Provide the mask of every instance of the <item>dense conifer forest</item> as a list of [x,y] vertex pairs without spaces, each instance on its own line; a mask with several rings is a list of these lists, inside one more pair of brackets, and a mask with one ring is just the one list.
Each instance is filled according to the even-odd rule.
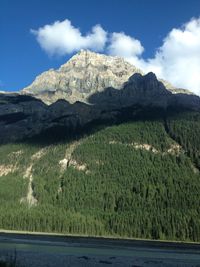
[[147,116],[137,115],[114,124],[107,123],[90,126],[90,130],[77,134],[62,134],[63,139],[59,139],[57,133],[49,141],[41,135],[34,139],[16,143],[0,145],[0,228],[20,230],[69,233],[81,235],[110,236],[172,240],[200,241],[200,113],[182,110],[178,112],[156,110],[151,117],[147,111]]

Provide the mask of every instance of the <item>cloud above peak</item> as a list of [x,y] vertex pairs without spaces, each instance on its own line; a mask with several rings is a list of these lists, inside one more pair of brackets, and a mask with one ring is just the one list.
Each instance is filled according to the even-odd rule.
[[200,95],[200,18],[192,18],[191,20],[180,27],[172,29],[165,37],[161,46],[156,50],[155,55],[151,58],[144,59],[142,56],[144,49],[140,41],[131,36],[127,35],[123,32],[118,32],[108,33],[99,25],[92,27],[91,31],[85,35],[82,34],[79,29],[74,27],[69,20],[57,21],[50,25],[46,25],[36,30],[31,30],[43,50],[52,56],[55,55],[61,56],[75,52],[81,49],[89,49],[97,52],[100,51],[112,55],[121,56],[131,63],[145,72],[153,71],[159,78],[162,78],[170,82],[177,87],[189,89],[196,94]]
[[107,51],[109,55],[118,56],[125,58],[128,61],[134,65],[138,66],[139,64],[140,66],[139,60],[140,62],[140,57],[144,50],[144,47],[142,46],[140,41],[132,37],[127,35],[123,32],[117,33],[118,32],[113,32],[115,33],[110,34],[109,44],[107,48]]
[[127,35],[123,32],[117,33],[115,32],[111,34],[110,43],[108,47],[108,52],[112,55],[120,55],[124,57],[132,57],[141,55],[143,53],[144,49],[141,44],[139,40],[137,40],[134,38]]
[[91,32],[87,33],[84,37],[79,29],[74,27],[69,20],[65,19],[67,20],[61,21],[57,21],[50,25],[46,25],[42,27],[37,30],[30,30],[35,36],[42,49],[46,52],[51,56],[56,55],[61,56],[75,52],[81,49],[90,49],[94,51],[103,51],[105,44],[107,40],[107,34],[104,30],[100,25],[96,25],[92,27]]
[[162,47],[158,48],[154,58],[146,60],[143,65],[143,68],[147,71],[151,70],[155,70],[156,74],[160,77],[168,80],[176,86],[178,87],[187,88],[200,96],[200,19],[193,18],[189,22],[185,24],[179,29],[175,28],[171,30],[163,41]]

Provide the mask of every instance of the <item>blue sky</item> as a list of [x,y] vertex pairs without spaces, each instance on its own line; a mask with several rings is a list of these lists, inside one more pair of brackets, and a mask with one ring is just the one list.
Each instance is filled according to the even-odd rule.
[[[133,63],[148,69],[152,67],[156,73],[158,67],[158,59],[154,60],[159,47],[163,51],[163,40],[168,36],[169,41],[166,46],[174,45],[174,39],[169,33],[174,29],[180,29],[184,23],[188,23],[193,17],[197,20],[200,16],[200,0],[178,0],[174,1],[154,0],[67,0],[0,0],[0,31],[1,35],[0,50],[0,90],[18,90],[23,88],[32,82],[37,75],[50,68],[57,68],[76,52],[69,49],[61,53],[56,53],[54,48],[54,52],[50,53],[46,50],[41,48],[42,44],[37,39],[40,33],[38,29],[47,25],[51,25],[56,21],[62,22],[67,19],[74,28],[79,28],[80,34],[83,36],[87,35],[95,25],[100,24],[102,29],[107,33],[107,42],[111,42],[100,51],[116,55],[123,56]],[[123,44],[130,44],[130,53],[124,56],[124,51],[117,47],[116,38],[127,41]],[[167,68],[163,68],[160,75],[182,86],[180,81],[176,82],[176,77],[172,77]],[[198,35],[200,23],[198,21],[195,25],[194,36]],[[194,51],[199,52],[200,43],[197,48],[192,45],[191,53]],[[133,51],[136,44],[139,48],[143,49],[139,52]],[[190,81],[186,87],[191,86],[198,88],[198,84],[193,85]],[[160,57],[165,56],[169,49],[161,53]],[[191,57],[185,61],[192,64]],[[113,33],[123,33],[124,35],[118,35],[114,36]],[[198,70],[200,63],[197,63],[195,71]],[[96,42],[88,48],[95,48]],[[134,38],[129,40],[120,37],[127,37]],[[31,33],[31,29],[36,30],[35,34]],[[182,31],[186,32],[186,26]],[[165,62],[161,63],[160,64],[169,64]],[[194,41],[196,44],[199,39]]]

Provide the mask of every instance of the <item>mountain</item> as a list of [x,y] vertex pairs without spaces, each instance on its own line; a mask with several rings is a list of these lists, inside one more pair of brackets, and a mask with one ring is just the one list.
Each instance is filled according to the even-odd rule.
[[67,234],[98,236],[148,238],[170,240],[200,241],[200,134],[200,98],[179,89],[166,89],[165,82],[159,81],[153,72],[144,75],[122,59],[97,54],[87,51],[81,51],[57,71],[52,70],[41,75],[29,88],[17,93],[0,92],[0,229],[8,229],[49,232],[59,232]]
[[[92,52],[88,50],[82,50],[75,55],[66,63],[57,70],[51,69],[43,73],[37,77],[32,84],[22,90],[22,94],[29,94],[40,99],[45,103],[50,104],[61,98],[66,100],[71,103],[78,101],[87,102],[90,96],[111,87],[117,89],[122,89],[127,80],[136,73],[143,74],[139,69],[127,62],[122,58],[109,56]],[[191,93],[186,90],[176,88],[166,81],[162,80],[162,82],[169,91],[173,93]]]
[[169,240],[200,241],[200,170],[200,140],[199,136],[200,126],[200,113],[181,109],[167,109],[136,106],[133,108],[124,110],[123,114],[114,121],[94,121],[80,131],[69,128],[54,126],[31,138],[27,138],[22,141],[8,143],[0,146],[0,229],[9,229],[33,231],[54,232],[69,234],[96,236],[151,238]]
[[146,106],[152,106],[166,108],[169,106],[181,106],[195,110],[199,110],[200,106],[200,98],[185,91],[173,87],[167,82],[158,80],[154,73],[149,73],[145,75],[139,70],[121,58],[117,57],[111,57],[86,50],[82,50],[57,70],[50,70],[38,76],[34,82],[28,87],[17,93],[0,92],[0,142],[6,142],[18,140],[32,136],[52,127],[58,126],[71,127],[75,128],[84,127],[89,123],[95,120],[116,120],[119,116],[123,117],[126,108],[129,108],[135,105]]
[[67,63],[63,65],[57,70],[51,69],[39,75],[31,85],[22,90],[23,93],[33,94],[35,96],[42,99],[45,103],[50,103],[54,102],[58,99],[63,98],[72,103],[79,101],[87,101],[88,96],[97,92],[100,92],[104,89],[110,87],[120,89],[132,74],[140,71],[121,58],[115,57],[110,57],[102,54],[98,54],[87,50],[81,50],[78,54],[74,55]]
[[[155,107],[160,107],[165,109],[170,106],[175,107],[183,107],[195,110],[200,110],[200,99],[198,96],[179,93],[174,94],[165,88],[164,84],[158,80],[154,73],[150,73],[143,75],[139,73],[135,73],[119,88],[107,87],[98,91],[94,90],[94,94],[88,91],[87,95],[79,90],[73,89],[73,97],[79,93],[84,100],[84,102],[77,101],[73,103],[60,99],[50,105],[45,104],[41,99],[43,99],[43,91],[39,88],[40,95],[29,94],[25,93],[0,93],[0,143],[18,140],[36,135],[43,131],[52,127],[61,126],[77,129],[81,127],[85,127],[89,123],[96,120],[118,120],[119,117],[124,117],[127,109],[134,108],[135,104],[144,107],[152,106]],[[81,52],[82,55],[87,52]],[[60,92],[56,90],[55,93]]]

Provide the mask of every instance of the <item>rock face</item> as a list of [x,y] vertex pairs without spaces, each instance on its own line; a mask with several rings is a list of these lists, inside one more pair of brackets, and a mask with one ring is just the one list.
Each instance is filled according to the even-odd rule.
[[12,141],[20,139],[30,134],[32,135],[36,134],[40,132],[44,126],[43,122],[47,119],[49,115],[47,111],[46,106],[42,101],[29,96],[23,96],[16,94],[0,94],[0,141],[3,142]]
[[1,143],[19,140],[36,135],[51,128],[63,126],[68,129],[78,129],[95,120],[110,120],[114,121],[119,118],[127,116],[126,110],[138,105],[141,107],[158,107],[164,109],[170,106],[183,106],[185,107],[200,110],[200,98],[194,95],[180,94],[172,94],[156,77],[154,73],[149,73],[146,75],[135,73],[123,85],[121,89],[117,89],[112,87],[107,87],[106,89],[97,91],[92,94],[88,95],[87,99],[88,103],[77,101],[73,104],[61,99],[50,105],[44,103],[38,99],[28,95],[0,93],[0,141]]
[[157,106],[166,107],[171,98],[172,93],[167,90],[166,89],[162,82],[158,81],[154,73],[148,73],[147,75],[143,75],[138,73],[136,73],[130,77],[121,90],[116,89],[111,87],[107,88],[103,91],[94,94],[89,97],[89,102],[93,104],[98,105],[105,107],[123,107],[130,106],[134,104],[149,105],[153,105]]
[[159,81],[153,72],[144,75],[137,69],[122,59],[117,57],[110,57],[88,51],[81,51],[65,64],[57,70],[50,70],[38,76],[34,82],[28,87],[18,93],[10,93],[0,92],[0,142],[9,142],[31,137],[49,129],[55,128],[60,126],[69,129],[77,129],[85,125],[94,121],[110,120],[114,121],[120,118],[127,116],[127,110],[134,109],[134,106],[146,107],[150,106],[157,107],[164,109],[170,106],[182,106],[198,110],[200,109],[200,98],[194,95],[180,93],[176,90],[173,95],[172,90],[166,89],[163,82]]
[[73,104],[68,103],[64,100],[60,100],[56,102],[49,106],[44,103],[40,100],[29,96],[25,96],[17,94],[0,94],[0,143],[12,142],[13,141],[20,140],[34,136],[45,130],[55,127],[62,126],[66,127],[70,129],[76,129],[86,124],[99,117],[100,117],[100,109],[86,104],[85,103],[77,102]]
[[[51,104],[59,99],[64,99],[72,103],[78,101],[87,102],[89,97],[94,94],[103,91],[107,88],[121,89],[131,76],[136,73],[142,74],[142,71],[138,69],[120,57],[112,57],[92,52],[88,50],[82,50],[72,57],[67,63],[63,65],[57,70],[51,69],[38,76],[31,85],[22,90],[22,94],[29,94],[40,99],[47,104]],[[174,93],[179,93],[180,89],[175,88],[169,83],[162,80],[162,82],[168,90]],[[187,93],[186,89],[183,93]]]
[[21,90],[25,94],[31,94],[41,99],[48,104],[52,103],[61,98],[65,99],[71,103],[78,101],[86,101],[89,96],[97,92],[100,92],[108,87],[112,87],[118,89],[122,88],[123,84],[127,81],[129,77],[135,73],[140,73],[142,72],[121,58],[117,57],[112,57],[101,54],[99,54],[86,50],[81,50],[78,54],[74,55],[67,63],[63,65],[57,70],[51,69],[39,75],[31,85]]

